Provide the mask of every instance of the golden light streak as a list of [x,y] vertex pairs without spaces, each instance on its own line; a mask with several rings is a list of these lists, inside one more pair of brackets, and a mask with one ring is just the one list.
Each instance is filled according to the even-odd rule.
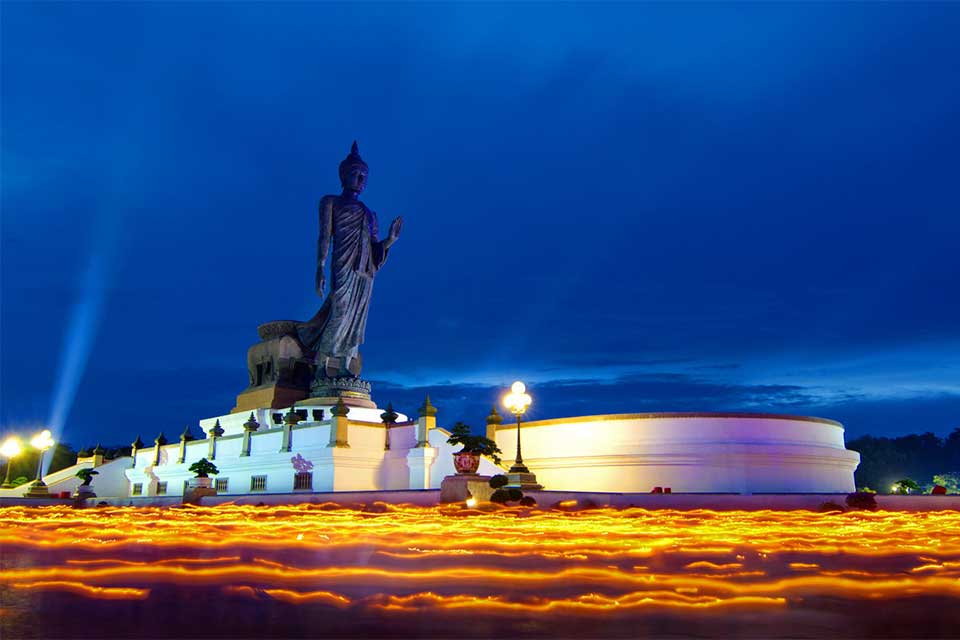
[[688,564],[684,566],[685,569],[702,568],[706,568],[715,570],[738,569],[743,567],[742,563],[736,563],[718,564],[708,561],[696,561]]
[[143,600],[149,595],[149,590],[123,587],[97,587],[78,582],[73,582],[58,580],[47,581],[24,583],[11,583],[11,587],[18,589],[50,591],[66,591],[83,596],[112,600],[128,600],[132,599]]
[[284,601],[298,604],[306,602],[318,602],[339,607],[346,607],[351,603],[350,599],[338,594],[327,591],[298,592],[286,589],[267,589],[263,592],[276,599]]
[[155,560],[149,563],[145,561],[136,561],[120,560],[108,558],[92,559],[85,560],[77,559],[67,559],[65,563],[70,564],[84,565],[113,564],[136,566],[141,566],[161,564],[189,564],[193,563],[204,564],[214,564],[221,563],[236,562],[240,560],[240,556],[224,556],[226,557],[208,558],[168,558]]
[[541,613],[565,610],[569,612],[597,612],[608,613],[612,610],[624,611],[643,608],[661,609],[678,608],[703,608],[741,606],[746,605],[783,606],[787,601],[782,598],[750,597],[736,597],[723,600],[709,597],[692,597],[677,593],[644,591],[624,594],[615,598],[592,594],[571,598],[549,599],[535,599],[524,602],[513,602],[494,596],[481,598],[466,595],[444,596],[428,592],[404,597],[390,596],[381,603],[370,603],[372,607],[398,611],[416,611],[428,607],[451,609],[502,610],[511,610],[524,613]]
[[229,585],[222,588],[225,593],[245,596],[255,599],[265,596],[278,600],[296,604],[301,604],[307,602],[321,603],[339,608],[345,608],[352,603],[351,599],[340,594],[327,591],[321,591],[299,592],[287,589],[256,589],[247,585]]
[[211,587],[235,597],[271,600],[288,606],[377,611],[392,615],[420,614],[429,609],[510,615],[554,612],[580,616],[623,614],[660,610],[772,610],[812,596],[867,600],[931,596],[960,600],[960,512],[950,511],[921,513],[863,512],[824,514],[800,511],[717,512],[704,510],[576,509],[576,502],[557,510],[514,508],[415,507],[378,504],[354,508],[331,504],[272,507],[229,505],[207,508],[102,508],[92,509],[7,507],[0,510],[0,588],[39,594],[54,590],[97,599],[147,599],[155,586]]

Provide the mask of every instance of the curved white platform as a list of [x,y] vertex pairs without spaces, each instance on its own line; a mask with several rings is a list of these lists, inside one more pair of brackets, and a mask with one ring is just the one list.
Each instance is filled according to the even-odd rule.
[[[851,492],[855,490],[853,474],[861,459],[858,453],[845,449],[842,424],[821,418],[766,414],[728,413],[646,413],[605,415],[523,422],[521,430],[523,460],[544,487],[555,491],[647,492],[658,486],[671,488],[673,492],[798,493],[828,493]],[[506,421],[497,427],[495,436],[505,462],[515,459],[517,426]]]

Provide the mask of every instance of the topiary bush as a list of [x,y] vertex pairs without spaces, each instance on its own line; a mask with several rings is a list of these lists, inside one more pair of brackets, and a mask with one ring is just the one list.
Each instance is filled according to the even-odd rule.
[[876,494],[863,492],[850,493],[846,498],[846,502],[847,506],[854,509],[875,510],[878,508],[875,495]]
[[490,498],[491,502],[500,504],[504,504],[510,499],[509,494],[507,490],[501,488],[494,491]]
[[217,475],[219,472],[215,464],[205,458],[201,458],[200,460],[194,463],[189,467],[189,471],[195,473],[197,478],[205,478],[210,476],[208,475]]
[[937,474],[933,476],[933,483],[938,486],[942,486],[946,489],[947,493],[960,493],[960,472],[949,473]]
[[489,486],[494,489],[498,489],[505,486],[509,481],[507,476],[503,474],[498,474],[491,477],[489,481]]
[[99,475],[98,471],[89,468],[79,469],[75,475],[82,481],[82,486],[90,486],[94,475]]
[[529,507],[533,507],[537,505],[536,501],[533,497],[529,496],[525,496],[520,499],[520,505]]
[[918,493],[922,491],[920,485],[915,481],[909,478],[905,478],[898,481],[894,484],[894,493],[903,494]]
[[451,434],[447,441],[450,445],[462,445],[461,453],[468,453],[490,457],[498,466],[501,461],[498,455],[501,451],[494,441],[486,437],[472,434],[469,426],[461,422],[457,422],[451,429]]
[[509,488],[507,490],[510,501],[519,501],[523,498],[523,494],[521,490],[515,487]]

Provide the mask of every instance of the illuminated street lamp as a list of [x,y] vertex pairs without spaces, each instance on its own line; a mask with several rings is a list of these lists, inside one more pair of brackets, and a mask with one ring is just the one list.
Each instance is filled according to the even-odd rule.
[[40,451],[36,479],[31,485],[26,497],[47,497],[49,494],[47,487],[41,478],[43,462],[43,458],[45,451],[54,445],[54,441],[49,430],[45,429],[31,439],[30,444]]
[[0,454],[7,459],[7,465],[4,483],[0,487],[4,489],[13,488],[10,478],[11,469],[13,465],[13,459],[23,451],[19,441],[16,437],[9,437],[0,447]]
[[517,381],[512,384],[510,393],[506,394],[503,399],[504,406],[517,417],[517,444],[515,461],[507,475],[509,481],[506,486],[530,490],[537,490],[542,489],[541,485],[537,484],[535,475],[524,465],[521,450],[521,418],[532,402],[531,396],[526,393],[526,388],[523,382]]
[[510,473],[529,473],[528,469],[523,463],[521,451],[521,438],[520,434],[521,422],[521,418],[533,400],[530,395],[526,393],[526,388],[523,382],[515,381],[511,387],[511,392],[505,395],[503,401],[505,407],[516,416],[517,424],[517,444],[515,461],[514,465],[510,468]]

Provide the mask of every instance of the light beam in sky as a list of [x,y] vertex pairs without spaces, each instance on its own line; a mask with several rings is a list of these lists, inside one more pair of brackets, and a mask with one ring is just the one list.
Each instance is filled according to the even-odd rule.
[[101,319],[106,295],[105,278],[105,257],[94,254],[91,258],[82,279],[80,295],[70,314],[55,389],[48,426],[55,435],[59,438],[68,417],[84,372]]
[[[112,206],[101,209],[95,222],[88,260],[78,285],[78,295],[68,317],[49,417],[47,425],[58,442],[64,442],[63,434],[98,333],[109,291],[116,274],[116,261],[122,207]],[[45,474],[53,459],[52,454],[45,463],[44,470]]]

